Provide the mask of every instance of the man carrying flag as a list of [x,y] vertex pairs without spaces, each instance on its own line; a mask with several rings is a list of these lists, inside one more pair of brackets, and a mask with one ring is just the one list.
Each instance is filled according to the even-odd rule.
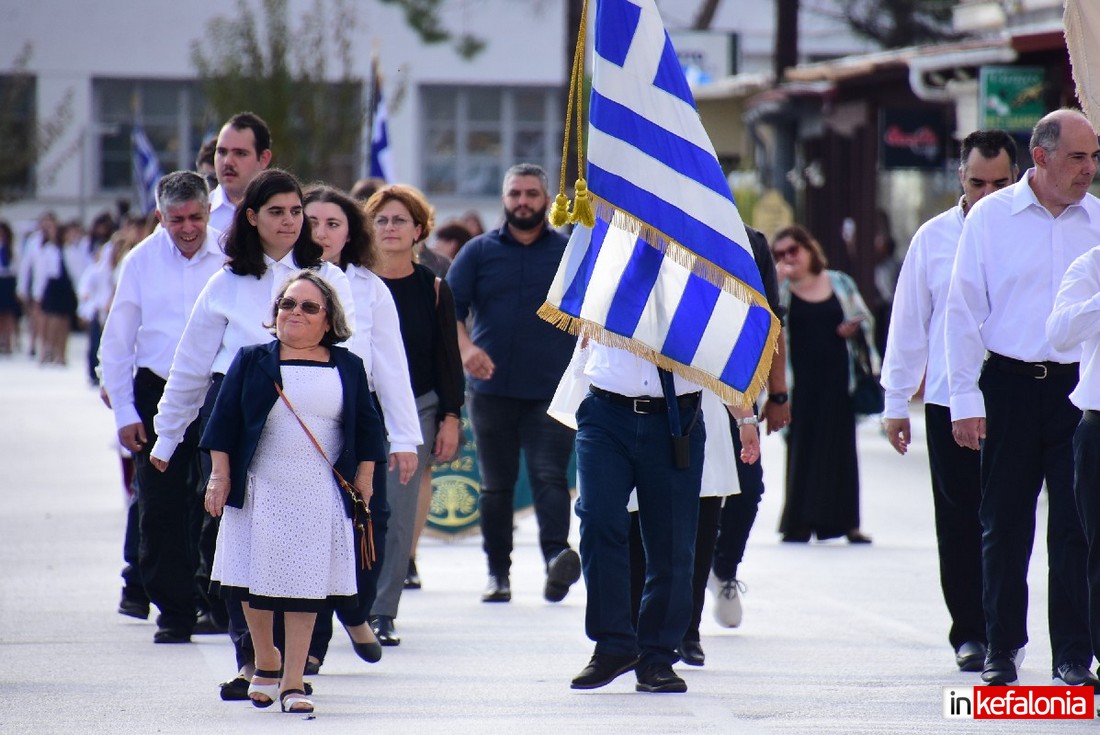
[[[582,567],[587,587],[586,632],[595,643],[594,656],[572,682],[573,689],[600,688],[627,671],[636,670],[638,692],[685,692],[687,686],[671,667],[691,616],[693,559],[705,434],[698,409],[701,386],[720,395],[738,421],[744,462],[757,462],[760,446],[752,404],[765,384],[780,325],[768,308],[745,230],[653,0],[599,0],[596,18],[595,55],[588,141],[588,183],[579,180],[571,220],[578,223],[540,316],[589,340],[590,354],[583,370],[592,387],[577,412],[577,456]],[[627,499],[636,488],[647,573],[636,630],[631,621]],[[573,100],[583,78],[583,26],[572,81]],[[550,222],[563,224],[565,197],[559,194]]]

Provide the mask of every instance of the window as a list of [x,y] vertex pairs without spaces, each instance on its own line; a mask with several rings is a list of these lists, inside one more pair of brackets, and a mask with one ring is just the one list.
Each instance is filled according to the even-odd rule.
[[422,127],[425,134],[422,179],[426,193],[436,195],[475,196],[500,196],[503,172],[516,163],[531,162],[543,166],[551,177],[552,188],[556,185],[555,174],[560,165],[561,132],[564,119],[559,88],[525,88],[426,86],[421,88]]
[[35,104],[36,78],[26,74],[0,75],[0,200],[8,197],[17,198],[31,194],[33,187],[33,172],[36,161],[35,150],[37,146]]
[[118,193],[132,189],[131,134],[135,121],[139,119],[147,136],[157,152],[163,172],[193,168],[197,153],[204,137],[216,135],[218,122],[204,119],[205,108],[198,82],[187,81],[112,79],[94,79],[93,84],[93,103],[97,157],[96,189],[101,193]]

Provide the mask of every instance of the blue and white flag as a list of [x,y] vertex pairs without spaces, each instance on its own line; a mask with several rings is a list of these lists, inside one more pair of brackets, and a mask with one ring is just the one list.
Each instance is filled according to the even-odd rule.
[[132,161],[134,185],[137,191],[138,208],[143,216],[147,216],[155,210],[156,206],[155,196],[157,183],[161,177],[160,163],[156,152],[140,124],[135,122],[132,131]]
[[387,109],[379,87],[377,94],[377,102],[373,118],[370,145],[370,176],[380,178],[387,182],[393,181],[392,160],[392,154],[389,148],[387,118]]
[[562,328],[587,335],[602,344],[623,348],[714,391],[728,403],[750,404],[764,388],[780,327],[767,305],[760,275],[728,184],[700,120],[683,71],[653,0],[599,0],[596,14],[595,49],[587,151],[587,184],[597,218],[594,228],[576,226],[540,316]]

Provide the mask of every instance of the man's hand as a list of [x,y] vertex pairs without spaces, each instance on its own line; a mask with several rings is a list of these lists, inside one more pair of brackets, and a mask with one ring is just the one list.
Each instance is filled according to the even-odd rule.
[[167,470],[169,463],[168,461],[151,456],[150,461],[154,468],[163,473]]
[[883,426],[887,439],[893,448],[901,455],[906,455],[911,439],[911,426],[909,418],[886,418],[883,422]]
[[452,460],[458,448],[461,427],[461,422],[459,418],[451,415],[446,415],[439,425],[433,450],[433,454],[437,461],[447,461]]
[[122,427],[118,431],[119,442],[127,449],[133,453],[140,453],[148,442],[143,423],[139,422]]
[[763,410],[763,419],[767,425],[767,429],[766,433],[769,435],[781,429],[789,424],[791,420],[789,401],[779,404],[773,402],[769,400],[765,404]]
[[403,485],[408,483],[415,472],[417,465],[417,452],[396,452],[390,454],[389,461],[389,472],[398,471],[399,482]]
[[487,380],[492,377],[495,367],[494,363],[484,350],[471,343],[461,354],[464,368],[468,374],[475,378],[483,380]]
[[982,448],[980,442],[986,438],[986,420],[983,416],[952,421],[952,433],[958,445],[962,447],[978,451]]

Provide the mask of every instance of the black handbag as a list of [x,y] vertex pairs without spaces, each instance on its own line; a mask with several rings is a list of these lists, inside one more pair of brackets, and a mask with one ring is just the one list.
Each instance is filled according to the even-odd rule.
[[879,378],[872,370],[869,348],[862,328],[851,338],[855,347],[854,363],[855,381],[855,388],[851,395],[852,405],[854,413],[858,415],[873,415],[883,413],[885,407],[884,402],[884,390],[879,382]]

